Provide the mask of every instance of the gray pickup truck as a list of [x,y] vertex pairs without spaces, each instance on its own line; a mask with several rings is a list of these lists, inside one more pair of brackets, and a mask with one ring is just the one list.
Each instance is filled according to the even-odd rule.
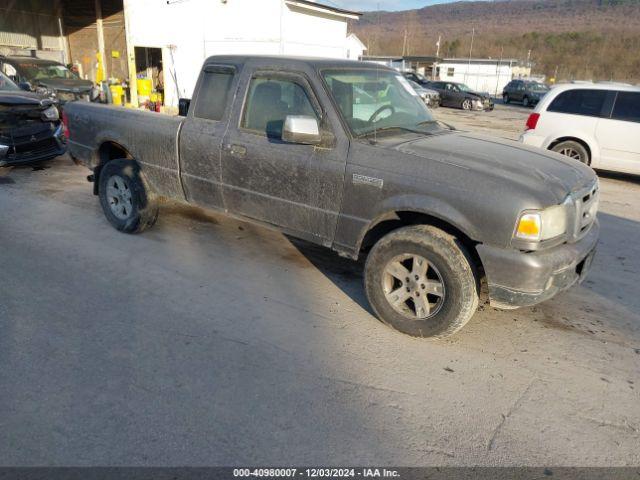
[[94,170],[90,178],[108,221],[118,230],[135,234],[154,224],[158,214],[158,196],[169,197],[259,223],[324,246],[353,259],[365,257],[364,285],[371,306],[381,321],[405,333],[423,337],[442,337],[458,331],[477,310],[481,280],[486,279],[491,304],[502,309],[529,306],[546,300],[587,276],[598,238],[598,180],[591,168],[555,153],[526,147],[514,142],[455,131],[433,119],[428,109],[400,73],[378,65],[359,62],[301,58],[218,56],[205,60],[192,100],[182,102],[184,116],[177,117],[81,102],[67,104],[64,115],[71,155]]

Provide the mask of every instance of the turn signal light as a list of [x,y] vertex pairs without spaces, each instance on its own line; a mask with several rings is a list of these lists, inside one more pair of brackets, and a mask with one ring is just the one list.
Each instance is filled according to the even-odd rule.
[[526,124],[526,130],[534,130],[536,127],[541,114],[538,113],[532,113],[528,118]]
[[526,240],[539,240],[541,237],[541,218],[539,214],[535,213],[522,215],[518,223],[516,231],[516,237]]

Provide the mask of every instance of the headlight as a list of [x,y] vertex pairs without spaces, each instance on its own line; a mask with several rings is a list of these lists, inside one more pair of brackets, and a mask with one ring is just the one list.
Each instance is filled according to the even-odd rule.
[[542,241],[552,239],[561,236],[567,232],[568,217],[569,209],[572,205],[569,197],[563,204],[550,207],[544,210],[538,211],[531,211],[523,213],[519,218],[516,226],[515,237],[522,240],[531,241]]
[[58,110],[55,105],[51,105],[42,112],[42,116],[44,120],[49,121],[55,121],[59,119],[59,114]]

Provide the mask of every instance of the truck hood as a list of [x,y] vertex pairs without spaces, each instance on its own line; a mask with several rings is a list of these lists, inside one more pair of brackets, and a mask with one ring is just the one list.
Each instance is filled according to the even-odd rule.
[[557,202],[561,202],[569,192],[585,187],[593,182],[596,176],[590,167],[562,155],[526,146],[513,141],[460,132],[454,132],[424,137],[390,147],[403,153],[444,163],[473,172],[478,175],[493,178],[499,184],[506,182],[521,185],[524,190],[547,190],[554,195]]
[[93,85],[91,81],[80,79],[60,79],[39,79],[37,82],[38,85],[58,91],[63,91],[75,93],[87,92],[90,91]]
[[22,91],[0,91],[0,105],[7,106],[23,105],[46,106],[52,104],[51,100],[44,99],[39,95],[35,93]]

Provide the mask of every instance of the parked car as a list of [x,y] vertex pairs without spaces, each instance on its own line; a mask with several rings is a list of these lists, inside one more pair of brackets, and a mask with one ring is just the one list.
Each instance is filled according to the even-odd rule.
[[597,218],[598,179],[588,166],[549,152],[527,148],[513,141],[489,138],[443,128],[396,70],[362,62],[278,57],[216,56],[206,59],[192,99],[179,102],[183,118],[84,102],[71,102],[65,109],[71,155],[93,170],[94,191],[109,222],[119,231],[135,233],[152,226],[158,216],[158,196],[170,197],[262,224],[332,249],[353,260],[365,255],[364,289],[374,311],[383,322],[412,336],[446,336],[460,329],[476,311],[481,272],[485,275],[492,304],[503,309],[531,305],[545,300],[585,278],[595,250],[599,229]]
[[429,108],[438,108],[440,105],[440,96],[438,92],[434,90],[424,87],[414,81],[408,80],[409,83],[414,90],[422,99]]
[[526,130],[520,138],[522,143],[555,151],[598,169],[635,174],[640,174],[640,87],[609,84],[576,84],[558,85],[545,95],[528,119],[526,125]]
[[425,76],[416,72],[412,70],[407,70],[402,72],[403,76],[409,80],[418,84],[426,88],[430,82]]
[[7,75],[24,90],[31,91],[56,100],[62,105],[68,101],[79,100],[90,100],[93,89],[93,83],[88,80],[81,79],[77,74],[58,62],[26,56],[0,56],[0,70]]
[[0,167],[39,162],[49,160],[65,153],[66,148],[64,140],[63,128],[56,105],[49,99],[43,99],[37,94],[23,91],[7,77],[0,72]]
[[479,93],[474,91],[462,83],[439,81],[434,81],[427,84],[428,88],[435,90],[440,94],[442,106],[465,109],[463,110],[490,111],[494,109],[494,102],[488,94]]
[[507,84],[503,90],[503,100],[505,104],[507,104],[513,101],[521,102],[526,107],[532,106],[538,103],[543,96],[549,91],[549,87],[542,83],[536,81],[524,80],[513,80]]

